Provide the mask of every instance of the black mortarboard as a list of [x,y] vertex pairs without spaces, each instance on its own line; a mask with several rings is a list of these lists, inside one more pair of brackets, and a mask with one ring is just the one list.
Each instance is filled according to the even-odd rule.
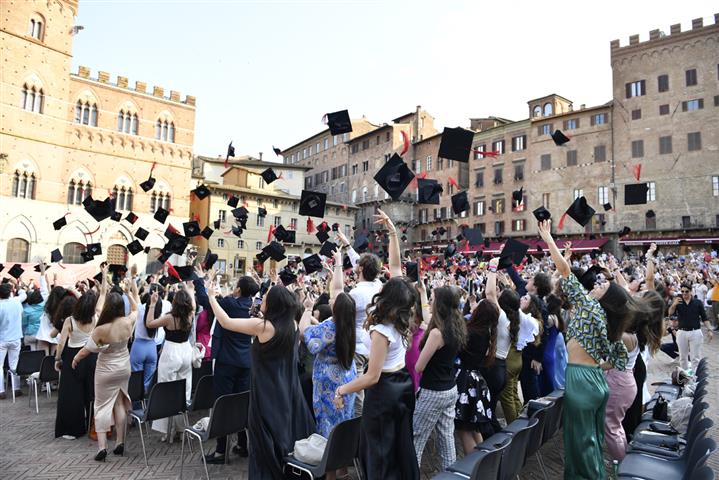
[[55,231],[59,230],[66,225],[67,225],[66,217],[64,216],[53,222],[53,226]]
[[285,252],[285,247],[278,242],[273,241],[267,245],[263,248],[263,252],[268,253],[269,257],[276,261],[280,261],[286,258],[284,254]]
[[319,254],[329,258],[330,257],[331,257],[338,247],[334,242],[329,241],[325,241],[322,246],[319,252]]
[[519,188],[521,189],[512,192],[512,206],[513,208],[517,207],[522,204],[523,200],[523,187]]
[[325,220],[316,227],[319,233],[320,232],[327,232],[331,229],[330,228]]
[[324,217],[326,200],[327,195],[325,193],[309,191],[310,190],[303,190],[301,194],[299,213],[301,215],[321,218]]
[[100,243],[95,243],[91,244],[87,244],[87,252],[90,252],[93,256],[101,255],[102,253],[102,248]]
[[332,135],[337,135],[352,132],[352,125],[348,111],[349,110],[343,110],[327,114],[327,124],[329,128]]
[[421,248],[421,253],[424,255],[432,255],[433,253],[433,247],[429,246],[426,246]]
[[200,185],[195,188],[192,192],[198,199],[202,200],[206,198],[210,195],[210,190],[208,189],[206,185]]
[[603,204],[604,211],[608,211],[612,209],[612,204],[608,202]]
[[354,249],[357,253],[361,253],[365,251],[368,247],[369,246],[369,242],[367,236],[363,235],[358,235],[355,239],[353,247]]
[[270,258],[270,255],[268,253],[263,250],[256,254],[256,258],[258,262],[263,263],[269,258]]
[[374,179],[387,193],[393,200],[398,200],[407,187],[412,181],[415,175],[409,168],[399,155],[395,153],[380,169],[375,175]]
[[435,229],[436,230],[433,230],[429,233],[433,236],[437,236],[438,235],[438,231]]
[[235,150],[232,144],[232,141],[231,141],[228,146],[227,151],[226,158],[233,157],[235,156]]
[[348,255],[345,255],[343,258],[343,264],[342,266],[344,270],[349,270],[353,268],[352,262],[351,261]]
[[555,132],[551,134],[551,136],[555,144],[555,145],[560,146],[570,141],[569,137],[568,137],[559,130],[555,130]]
[[92,253],[88,251],[84,251],[80,253],[80,255],[84,263],[86,263],[93,260],[94,257]]
[[598,265],[593,265],[587,269],[578,279],[581,285],[588,291],[592,291],[596,283],[597,279],[597,275],[602,272],[603,268]]
[[238,206],[239,202],[239,198],[233,195],[232,195],[228,198],[227,205],[233,208],[235,208]]
[[258,212],[258,216],[261,217],[266,217],[267,214],[267,210],[265,208],[261,207],[259,207]]
[[149,233],[148,231],[140,227],[135,233],[135,237],[137,237],[139,239],[145,241]]
[[159,222],[163,224],[164,224],[166,220],[169,215],[169,211],[161,207],[160,208],[159,207],[154,215],[154,219]]
[[56,263],[62,260],[63,256],[59,249],[56,249],[51,252],[51,263]]
[[122,214],[119,212],[115,211],[110,215],[111,220],[118,222],[122,220]]
[[532,212],[535,217],[538,221],[543,221],[551,219],[551,214],[544,206],[540,206]]
[[97,200],[93,200],[91,196],[87,196],[83,202],[85,209],[95,220],[99,222],[112,216],[114,211],[111,199],[109,197],[102,201]]
[[214,232],[214,230],[208,226],[207,226],[202,230],[201,235],[203,237],[209,240]]
[[164,264],[171,256],[173,252],[168,251],[164,248],[161,252],[160,256],[158,257],[157,261]]
[[154,186],[156,181],[155,177],[150,176],[147,180],[142,182],[140,185],[143,191],[146,192],[150,191]]
[[282,152],[283,151],[279,148],[273,146],[273,152],[278,156],[280,156]]
[[619,237],[622,237],[628,235],[630,232],[631,234],[631,230],[628,226],[624,226],[620,232],[618,234]]
[[108,271],[111,273],[119,275],[125,275],[128,270],[127,266],[122,264],[110,264],[108,267]]
[[585,226],[591,220],[595,213],[595,211],[592,207],[588,205],[586,198],[581,196],[576,198],[567,210],[566,214],[582,226]]
[[127,246],[128,251],[133,255],[135,255],[139,253],[144,250],[144,248],[141,243],[137,240],[135,240],[130,243]]
[[656,215],[654,211],[650,209],[650,210],[647,211],[645,215],[646,218],[655,218]]
[[16,264],[12,266],[8,272],[8,274],[12,276],[13,278],[17,279],[24,273],[24,269],[22,268],[20,264]]
[[474,132],[459,127],[455,128],[448,128],[444,127],[439,148],[438,157],[464,162],[468,163],[474,136]]
[[648,183],[640,183],[638,184],[629,184],[625,185],[625,205],[632,205],[647,204]]
[[499,268],[505,268],[514,264],[519,265],[529,249],[529,245],[509,237],[500,255]]
[[144,249],[144,251],[147,255],[150,252],[151,248],[150,246],[146,246]]
[[461,213],[470,209],[470,205],[468,200],[468,196],[466,191],[462,191],[452,196],[451,199],[453,212],[458,215]]
[[249,211],[248,211],[246,207],[242,206],[232,210],[231,212],[236,219],[244,219],[248,218]]
[[316,234],[317,239],[322,243],[326,242],[329,238],[329,235],[324,231],[318,231]]
[[465,238],[466,238],[470,245],[478,245],[482,244],[483,240],[483,236],[480,228],[465,228],[462,233]]
[[437,229],[437,234],[441,236],[445,234],[447,231],[447,229],[445,227],[441,226]]
[[213,222],[213,225],[215,229],[219,229],[221,225],[221,220],[218,219]]
[[138,219],[137,215],[132,212],[129,212],[125,219],[127,221],[131,224],[134,224]]
[[213,253],[208,248],[208,250],[202,263],[203,269],[208,270],[212,268],[218,259],[218,255]]
[[[37,272],[41,272],[41,266],[42,265],[38,264],[34,266],[34,271]],[[51,266],[43,262],[44,267],[46,270]]]
[[197,221],[192,221],[183,223],[183,227],[184,233],[186,237],[192,237],[200,235],[201,230]]
[[322,263],[321,259],[318,254],[313,254],[303,259],[302,261],[306,274],[310,274],[322,270]]
[[288,231],[284,226],[280,225],[278,225],[274,230],[273,234],[277,241],[281,242],[285,242],[288,237]]
[[241,227],[237,226],[233,226],[231,230],[231,231],[235,236],[240,237],[242,236],[243,230]]
[[168,252],[180,255],[182,255],[189,243],[189,239],[181,235],[176,235],[169,239],[164,248]]
[[282,269],[279,273],[279,277],[284,286],[288,286],[295,282],[297,278],[297,276],[288,269],[286,268]]
[[418,189],[418,198],[417,202],[423,204],[440,204],[440,195],[444,190],[438,181],[430,179],[417,179]]
[[261,174],[261,175],[266,184],[270,184],[279,178],[271,167],[264,170]]
[[409,279],[409,280],[413,282],[417,282],[419,281],[418,272],[418,266],[417,262],[407,262],[405,263],[406,271],[406,275]]
[[189,281],[197,279],[198,277],[193,266],[189,265],[190,266],[178,266],[174,267],[180,277],[183,281]]
[[339,231],[340,224],[339,223],[336,223],[332,224],[332,231],[336,231],[335,232]]

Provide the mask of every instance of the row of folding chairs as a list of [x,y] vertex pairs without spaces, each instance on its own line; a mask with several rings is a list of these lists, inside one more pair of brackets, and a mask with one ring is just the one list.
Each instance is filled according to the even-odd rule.
[[[41,385],[45,386],[48,398],[51,396],[51,382],[59,380],[59,373],[54,369],[55,357],[52,355],[45,355],[45,352],[40,350],[36,351],[22,350],[19,355],[18,362],[15,374],[19,376],[22,384],[23,376],[29,379],[29,385],[28,404],[32,407],[32,399],[35,398],[35,407],[36,413],[39,413],[38,391]],[[15,390],[12,386],[12,373],[8,368],[7,373],[6,384],[12,392],[13,404],[16,400]]]
[[490,437],[476,447],[476,451],[467,455],[450,466],[447,471],[433,477],[434,479],[453,480],[464,478],[475,480],[508,480],[518,476],[525,465],[528,458],[535,454],[544,478],[548,478],[540,450],[541,446],[554,437],[561,427],[563,406],[563,391],[557,391],[538,401],[533,401],[528,404],[527,416],[518,418],[501,431]]
[[[645,418],[651,418],[651,412],[658,399],[660,396],[667,401],[672,401],[680,397],[683,391],[683,387],[672,383],[671,378],[663,381],[652,383],[656,388],[651,398],[645,405]],[[697,382],[708,379],[708,363],[706,357],[704,357],[698,362],[696,371],[695,373]]]

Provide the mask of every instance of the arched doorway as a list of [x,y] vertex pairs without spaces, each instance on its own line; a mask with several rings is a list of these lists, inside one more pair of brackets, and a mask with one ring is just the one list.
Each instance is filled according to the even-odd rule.
[[20,238],[13,238],[8,241],[6,255],[6,262],[26,263],[29,262],[29,258],[30,254],[29,249],[29,242]]
[[128,255],[127,250],[124,246],[115,244],[110,246],[107,251],[106,259],[109,265],[126,265]]
[[81,255],[86,249],[84,245],[80,243],[75,242],[71,242],[64,245],[63,250],[63,262],[66,264],[80,264],[84,263],[84,261],[81,256]]

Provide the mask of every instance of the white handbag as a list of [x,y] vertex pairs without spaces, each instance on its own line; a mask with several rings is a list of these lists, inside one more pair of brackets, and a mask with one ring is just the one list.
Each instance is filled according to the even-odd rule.
[[194,368],[200,368],[204,359],[205,353],[206,351],[204,345],[198,342],[193,348],[192,364]]
[[310,437],[296,441],[294,446],[294,450],[293,454],[294,458],[304,463],[311,465],[317,465],[321,462],[327,442],[326,438],[318,434],[312,434]]

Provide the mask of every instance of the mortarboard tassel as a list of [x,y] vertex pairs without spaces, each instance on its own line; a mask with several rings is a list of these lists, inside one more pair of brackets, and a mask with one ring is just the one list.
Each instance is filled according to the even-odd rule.
[[448,182],[452,185],[457,188],[459,188],[459,186],[456,180],[451,176],[448,177]]
[[309,234],[313,233],[315,229],[314,224],[311,217],[309,217],[308,216],[306,225],[307,229],[307,233]]
[[270,225],[269,231],[268,234],[267,243],[270,243],[273,235],[275,231],[275,227],[274,225]]
[[642,166],[641,163],[636,165],[635,164],[633,171],[634,171],[634,175],[636,179],[636,181],[640,182],[641,170]]
[[415,176],[410,183],[409,186],[413,188],[418,188],[418,179],[425,179],[427,175],[427,172],[422,172],[419,174],[415,175]]
[[401,151],[400,156],[404,156],[407,152],[409,149],[410,144],[409,140],[409,136],[407,132],[403,131],[399,132],[401,133],[403,140],[403,147]]
[[151,168],[150,172],[150,176],[151,176],[156,166],[156,162],[153,162]]
[[563,229],[565,220],[567,216],[567,212],[565,212],[560,218],[559,222],[557,226],[558,231],[562,231]]
[[182,280],[179,274],[175,269],[173,265],[168,262],[167,261],[165,265],[166,265],[168,269],[168,274],[173,277],[180,281],[182,281]]
[[483,156],[493,156],[495,157],[501,154],[497,151],[485,151],[475,150],[473,151],[475,154],[479,154]]
[[168,229],[171,233],[180,235],[179,234],[181,233],[174,227],[171,223],[169,224],[168,225]]

